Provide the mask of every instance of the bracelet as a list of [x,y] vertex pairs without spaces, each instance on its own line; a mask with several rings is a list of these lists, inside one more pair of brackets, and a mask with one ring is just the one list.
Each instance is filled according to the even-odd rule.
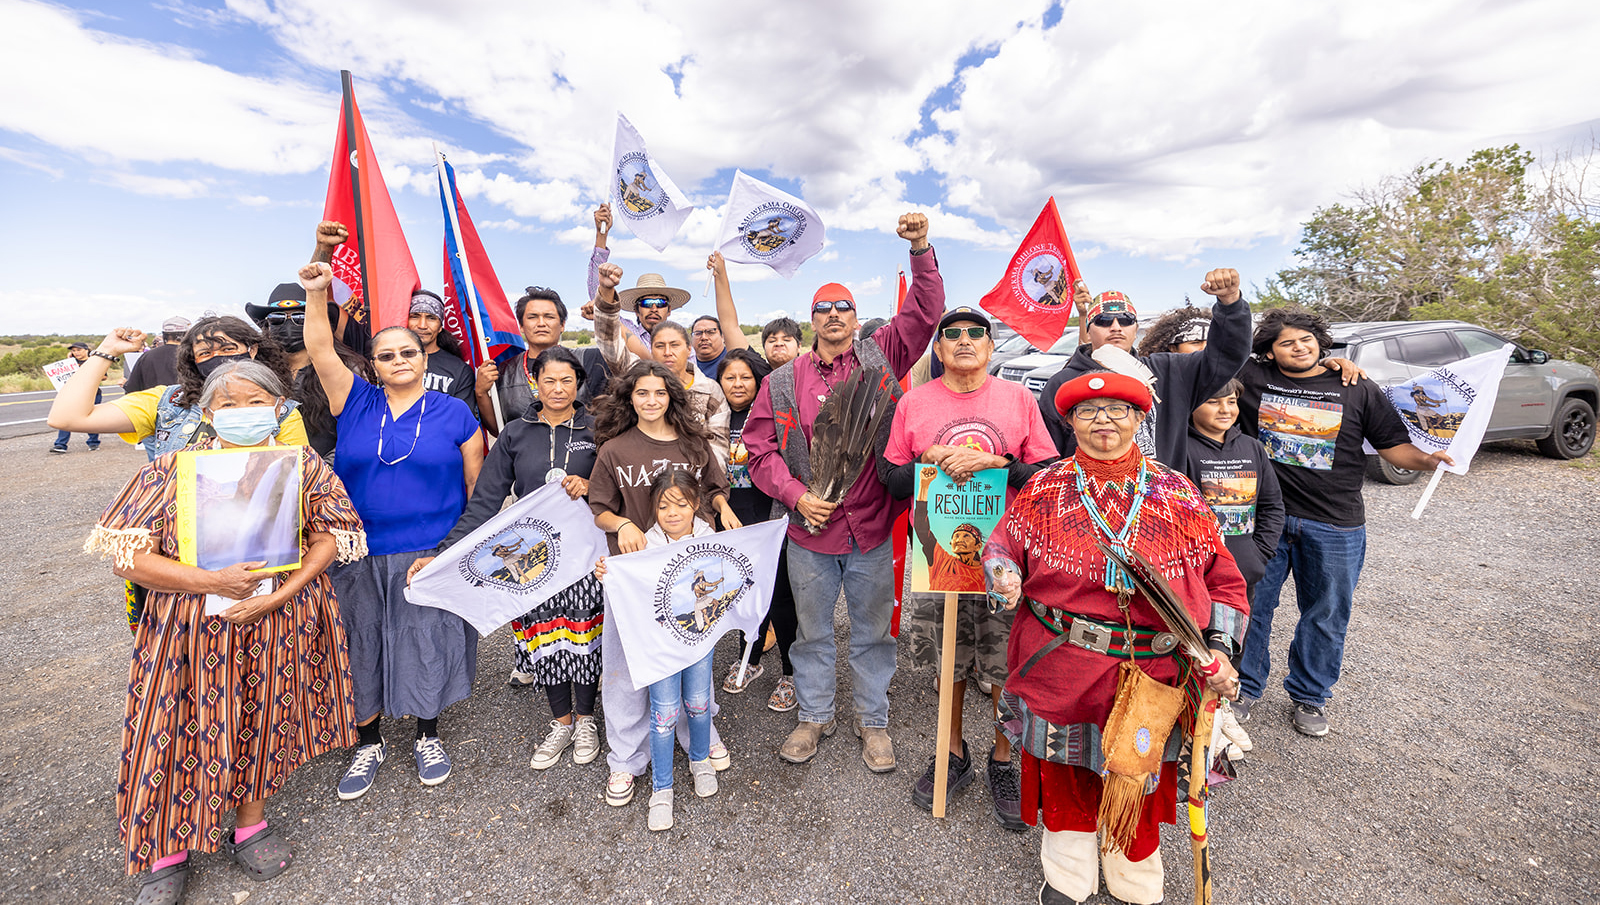
[[88,353],[93,357],[98,357],[114,364],[118,363],[118,358],[107,354],[97,349]]
[[633,525],[634,523],[628,519],[624,519],[621,525],[618,525],[616,533],[620,533],[620,530],[623,525]]

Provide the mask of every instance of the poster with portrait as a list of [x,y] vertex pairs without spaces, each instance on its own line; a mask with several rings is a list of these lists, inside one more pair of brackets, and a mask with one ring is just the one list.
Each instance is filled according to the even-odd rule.
[[265,562],[259,572],[289,571],[301,567],[302,495],[301,446],[272,446],[182,452],[178,457],[178,487],[177,498],[180,562],[213,571],[243,562]]
[[915,593],[985,593],[981,556],[984,545],[1004,513],[1007,494],[1007,470],[989,469],[974,473],[964,483],[957,483],[935,465],[923,464],[918,466],[912,510],[911,590]]

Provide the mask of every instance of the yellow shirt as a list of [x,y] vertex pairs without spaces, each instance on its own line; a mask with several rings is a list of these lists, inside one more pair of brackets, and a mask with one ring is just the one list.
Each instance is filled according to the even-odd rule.
[[[159,401],[169,388],[168,386],[157,386],[111,400],[111,404],[119,408],[129,419],[133,426],[132,432],[119,433],[119,437],[130,444],[137,444],[154,432]],[[290,413],[282,422],[278,436],[279,442],[289,445],[309,445],[301,414],[297,410]]]

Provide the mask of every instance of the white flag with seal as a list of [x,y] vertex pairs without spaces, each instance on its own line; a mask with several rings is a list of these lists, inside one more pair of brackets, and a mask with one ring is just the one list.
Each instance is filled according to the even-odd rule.
[[800,199],[740,172],[736,171],[723,224],[717,239],[717,248],[728,261],[767,265],[786,278],[792,278],[802,263],[822,250],[825,237],[823,224],[818,214]]
[[1433,369],[1415,378],[1383,387],[1383,391],[1405,422],[1413,444],[1427,453],[1446,451],[1457,464],[1440,466],[1443,470],[1465,475],[1482,439],[1494,407],[1500,382],[1514,346],[1508,343],[1502,349],[1484,353]]
[[614,165],[611,177],[611,199],[614,215],[639,238],[659,251],[664,250],[694,207],[649,153],[641,135],[619,111],[614,146]]
[[736,628],[754,636],[770,605],[779,557],[786,536],[787,520],[776,519],[749,526],[689,539],[628,554],[607,557],[603,586],[610,626],[621,640],[634,687],[642,689],[703,659],[725,633]]
[[485,636],[591,574],[597,559],[607,554],[606,536],[594,524],[592,511],[582,499],[572,500],[557,481],[528,494],[447,549],[415,575],[405,593],[411,603],[443,609],[459,615]]

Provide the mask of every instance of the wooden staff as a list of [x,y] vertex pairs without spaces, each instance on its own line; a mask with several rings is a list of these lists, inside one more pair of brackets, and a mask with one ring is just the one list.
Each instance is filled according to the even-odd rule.
[[1208,848],[1207,811],[1209,764],[1209,743],[1216,711],[1221,703],[1218,694],[1205,685],[1196,719],[1191,746],[1190,776],[1188,787],[1188,807],[1195,879],[1195,905],[1212,905],[1212,887]]
[[938,717],[936,736],[936,755],[933,817],[943,818],[946,811],[950,749],[948,742],[953,722],[953,707],[962,705],[953,698],[953,675],[956,627],[959,594],[947,591],[944,598],[943,631],[941,649]]

